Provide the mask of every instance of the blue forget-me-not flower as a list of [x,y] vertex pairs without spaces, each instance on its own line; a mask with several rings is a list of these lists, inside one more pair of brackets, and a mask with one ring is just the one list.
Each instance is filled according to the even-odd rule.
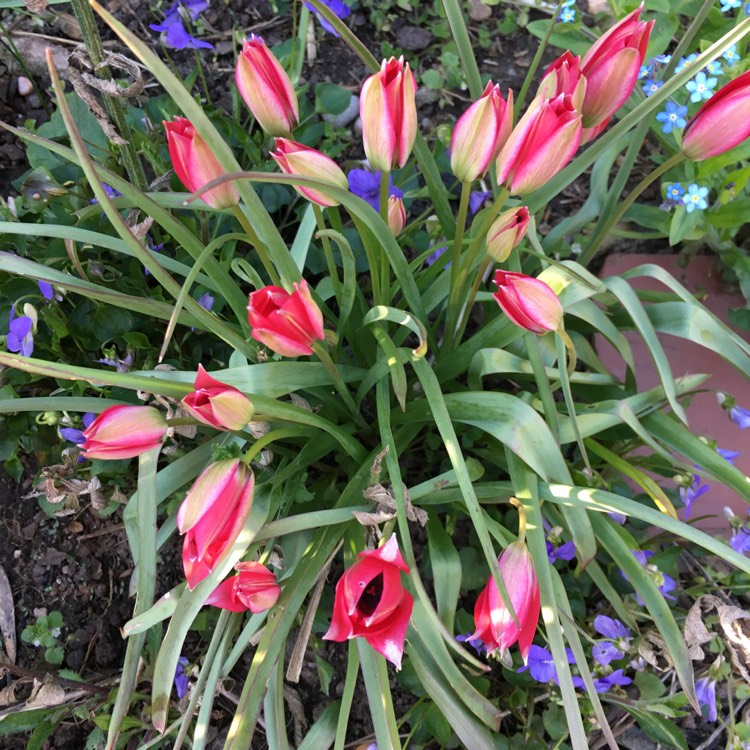
[[663,132],[667,134],[671,133],[674,128],[680,129],[686,127],[686,117],[688,110],[687,106],[681,106],[674,103],[675,102],[667,101],[665,110],[656,115],[657,121],[661,122]]

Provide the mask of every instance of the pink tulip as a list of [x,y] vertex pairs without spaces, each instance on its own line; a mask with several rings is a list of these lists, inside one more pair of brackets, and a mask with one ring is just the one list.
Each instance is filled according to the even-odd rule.
[[224,430],[240,430],[247,426],[254,412],[253,406],[249,399],[238,389],[216,380],[207,373],[200,363],[193,391],[182,400],[183,407],[194,417],[205,424]]
[[261,127],[271,136],[282,136],[289,135],[299,122],[298,101],[291,81],[279,62],[267,47],[263,39],[253,34],[243,42],[243,48],[238,58],[235,73],[236,83],[242,97]]
[[476,630],[470,639],[481,639],[490,654],[499,649],[501,655],[517,641],[521,655],[525,664],[535,634],[540,612],[540,591],[532,559],[524,543],[516,540],[506,547],[498,561],[501,576],[506,588],[509,600],[518,620],[517,626],[509,609],[508,609],[492,576],[476,601],[474,613]]
[[306,281],[302,280],[299,284],[294,283],[295,291],[291,294],[277,286],[267,286],[251,294],[249,299],[248,314],[252,337],[280,355],[291,357],[312,354],[312,345],[315,341],[324,339],[323,317],[319,308],[312,298]]
[[523,195],[541,187],[568,163],[578,148],[581,136],[581,115],[575,109],[571,95],[561,94],[553,99],[547,99],[542,95],[538,95],[513,130],[497,159],[497,179],[499,185],[504,185],[515,195]]
[[537,93],[547,99],[553,99],[562,94],[570,95],[575,109],[579,112],[585,96],[587,83],[586,78],[582,75],[580,65],[580,57],[572,55],[571,51],[566,51],[546,69]]
[[700,161],[725,152],[739,144],[750,136],[750,71],[747,71],[722,87],[702,105],[689,121],[683,132],[682,152],[691,160]]
[[483,176],[507,139],[512,128],[513,108],[513,94],[509,89],[507,103],[502,97],[499,86],[488,83],[482,96],[468,108],[456,123],[453,130],[450,147],[452,171],[461,182],[470,182]]
[[408,63],[404,64],[403,56],[397,60],[392,56],[389,61],[384,60],[380,71],[367,79],[362,87],[360,101],[360,113],[365,153],[373,169],[387,172],[404,166],[411,152],[417,132],[417,119],[415,98],[416,83]]
[[341,642],[356,637],[362,637],[379,653],[400,669],[406,632],[413,607],[413,596],[403,588],[400,573],[409,571],[401,555],[395,536],[391,536],[385,544],[376,550],[368,550],[360,553],[356,563],[346,571],[337,583],[331,624],[323,639]]
[[556,330],[561,326],[563,315],[563,308],[555,292],[543,281],[518,273],[496,270],[494,282],[499,288],[493,296],[510,320],[516,325],[539,335]]
[[168,428],[166,421],[160,412],[154,407],[117,405],[104,410],[83,433],[84,442],[82,446],[83,456],[88,459],[122,459],[131,458],[161,446]]
[[[348,191],[348,180],[345,174],[333,160],[319,151],[290,140],[282,138],[275,138],[275,145],[276,151],[270,153],[282,171],[287,174],[313,178]],[[321,206],[327,207],[340,205],[338,201],[319,190],[302,186],[295,186],[295,190],[309,200]]]
[[486,242],[487,255],[497,262],[504,262],[509,256],[514,247],[522,240],[528,229],[530,218],[528,210],[524,205],[517,208],[509,209],[498,216],[492,224],[487,235]]
[[223,460],[213,463],[202,472],[189,491],[179,509],[177,517],[177,526],[180,533],[185,535],[183,546],[183,567],[188,584],[191,590],[211,573],[224,556],[228,553],[244,526],[252,506],[254,487],[254,475],[248,466],[236,458]]
[[[190,121],[182,117],[177,117],[171,122],[165,121],[164,126],[167,134],[168,146],[173,168],[179,179],[189,192],[195,192],[212,180],[226,173],[204,140],[198,135]],[[211,207],[219,209],[238,205],[239,195],[236,186],[230,181],[201,194],[202,200]]]
[[206,604],[214,606],[234,612],[244,612],[248,610],[254,613],[259,613],[267,610],[274,606],[280,595],[281,590],[274,575],[269,569],[257,562],[240,562],[235,567],[239,574],[226,579],[218,586],[206,600]]
[[593,128],[616,112],[629,97],[636,83],[639,71],[646,53],[653,22],[639,21],[642,5],[615,25],[594,43],[582,60],[581,70],[587,81],[586,93],[583,105],[583,125],[587,128]]
[[598,137],[607,127],[611,118],[608,117],[596,126],[589,128],[583,128],[580,145],[582,146]]
[[406,213],[402,198],[394,196],[390,196],[388,204],[388,225],[394,237],[399,235],[403,229],[406,221]]

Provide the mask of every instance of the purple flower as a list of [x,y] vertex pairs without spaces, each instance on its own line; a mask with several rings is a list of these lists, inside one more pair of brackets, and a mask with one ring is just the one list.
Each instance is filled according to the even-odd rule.
[[740,429],[744,429],[750,426],[750,411],[741,407],[733,406],[729,411],[730,419],[737,424]]
[[[379,203],[381,176],[381,171],[372,172],[362,169],[352,169],[348,173],[349,190],[364,200],[377,212],[379,212]],[[389,196],[394,196],[398,198],[402,198],[404,194],[400,189],[394,186],[390,174],[389,177]]]
[[201,12],[208,7],[208,3],[203,0],[186,0],[182,3],[176,0],[166,12],[165,17],[161,24],[150,24],[149,29],[163,33],[163,41],[166,47],[177,49],[197,49],[201,48],[214,49],[213,45],[191,36],[184,25],[182,16],[180,12],[181,4],[184,8],[192,21],[197,20]]
[[466,633],[468,634],[456,636],[456,641],[468,643],[479,655],[485,654],[487,651],[487,647],[480,638],[471,638],[471,633]]
[[33,332],[34,322],[30,316],[22,316],[16,317],[15,312],[15,305],[11,305],[9,324],[9,331],[6,338],[6,344],[8,351],[19,353],[25,357],[30,357],[34,351]]
[[716,450],[723,458],[729,462],[734,465],[734,459],[740,456],[742,454],[738,451],[735,451],[727,449],[723,449],[717,448]]
[[[630,550],[636,559],[646,570],[649,575],[657,586],[659,591],[667,598],[674,600],[674,596],[668,594],[676,588],[676,582],[668,575],[659,571],[655,565],[648,563],[648,559],[654,555],[653,551],[648,550],[644,551],[636,550]],[[645,605],[639,593],[636,590],[636,600],[641,607]],[[627,580],[627,576],[621,571],[622,576]]]
[[83,425],[83,429],[79,429],[70,427],[61,428],[59,431],[62,438],[77,445],[81,445],[86,441],[83,435],[83,431],[89,427],[97,415],[89,412],[84,414],[82,421]]
[[187,694],[189,686],[189,678],[187,674],[185,674],[185,669],[189,663],[188,659],[180,655],[175,673],[174,684],[178,699],[182,699]]
[[202,307],[208,311],[211,311],[213,307],[215,302],[215,298],[209,293],[204,293],[198,300],[198,304]]
[[482,208],[486,201],[492,197],[492,193],[488,191],[471,191],[469,198],[469,210],[472,215],[477,213]]
[[620,525],[623,525],[627,519],[626,515],[618,512],[608,512],[607,515],[614,521]]
[[556,547],[552,542],[548,541],[546,543],[548,560],[551,564],[558,560],[569,561],[575,557],[576,551],[575,544],[572,540]]
[[592,656],[595,661],[603,666],[607,666],[610,662],[624,658],[624,652],[617,648],[614,643],[605,641],[594,644],[592,651]]
[[704,715],[704,720],[710,722],[717,722],[716,691],[716,681],[708,677],[704,677],[695,682],[696,696],[701,707],[707,709]]
[[680,487],[679,490],[681,499],[685,507],[685,520],[689,518],[694,501],[710,489],[708,484],[701,484],[701,480],[700,476],[694,474],[692,484],[687,487]]
[[[542,647],[532,644],[529,651],[528,660],[526,665],[517,670],[518,673],[528,670],[531,677],[536,681],[546,683],[552,681],[556,684],[559,684],[559,680],[553,657],[550,652]],[[576,660],[570,648],[566,648],[566,655],[568,664],[575,664]],[[573,683],[575,687],[582,687],[584,683],[581,677],[573,676]]]
[[[343,19],[347,17],[351,14],[351,8],[340,0],[322,0],[323,4],[335,14],[339,19]],[[339,37],[339,35],[329,21],[322,16],[314,7],[305,1],[306,8],[316,16],[322,28],[336,37]]]
[[632,683],[632,679],[623,675],[623,669],[619,669],[606,676],[594,680],[595,689],[597,693],[604,693],[610,690],[612,687],[617,685],[622,686],[628,685]]
[[[428,266],[432,266],[448,249],[447,244],[438,246],[425,260],[425,262]],[[450,267],[451,263],[450,261],[442,268],[446,269]]]
[[[147,249],[153,253],[159,253],[164,247],[164,243],[154,244],[150,237],[147,236]],[[147,276],[151,274],[147,267],[144,266],[144,274]]]
[[737,533],[730,538],[729,543],[734,550],[741,554],[746,554],[750,553],[750,532],[744,527],[737,530]]
[[623,658],[627,649],[629,648],[630,632],[625,625],[618,620],[600,614],[595,619],[593,624],[594,628],[599,634],[616,642],[616,643],[606,641],[595,644],[592,650],[592,656],[598,663],[604,666],[608,665],[611,661]]
[[594,629],[601,635],[614,640],[619,638],[626,639],[631,639],[631,634],[627,627],[617,619],[602,615],[598,615],[593,622]]
[[[105,183],[100,183],[105,192],[107,196],[111,199],[113,199],[122,195],[120,192]],[[88,202],[91,204],[95,204],[99,202],[97,198],[95,197]]]
[[38,285],[41,293],[44,298],[49,301],[53,300],[55,295],[54,290],[51,284],[43,280],[39,280]]
[[107,358],[102,358],[96,361],[104,365],[116,368],[116,371],[122,373],[127,372],[131,369],[133,362],[133,354],[129,352],[124,359],[118,358],[113,359]]

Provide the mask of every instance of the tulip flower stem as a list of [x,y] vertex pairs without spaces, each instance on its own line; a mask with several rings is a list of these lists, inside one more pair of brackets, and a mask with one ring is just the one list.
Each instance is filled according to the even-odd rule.
[[585,267],[593,258],[599,248],[601,241],[608,235],[610,231],[620,220],[629,208],[647,187],[686,158],[679,152],[668,159],[649,174],[640,182],[633,189],[623,200],[615,212],[608,217],[593,240],[579,258],[578,262]]
[[521,502],[516,497],[512,497],[509,502],[518,509],[518,521],[519,525],[518,532],[518,541],[525,543],[527,523],[526,512],[525,508]]
[[[327,235],[320,235],[321,240],[328,269],[337,302],[341,306],[342,296],[342,291],[341,284],[334,259],[330,241]],[[321,207],[314,203],[312,203],[314,213],[319,231],[322,232],[327,229]]]
[[[390,175],[390,171],[382,170],[381,175],[379,198],[379,213],[384,222],[388,225],[388,203],[389,197]],[[390,267],[387,254],[382,251],[380,255],[381,265],[381,287],[386,296],[390,285]]]
[[469,314],[473,305],[480,286],[485,275],[492,262],[491,258],[487,257],[482,262],[477,272],[473,283],[460,315],[454,340],[454,345],[459,345],[463,336],[469,318]]
[[361,415],[354,401],[335,364],[331,358],[327,350],[323,344],[317,342],[312,345],[313,350],[333,378],[335,386],[351,413],[354,420],[360,428],[369,430],[369,427]]
[[527,331],[523,336],[527,352],[528,359],[532,367],[546,420],[555,441],[557,442],[559,437],[559,428],[558,415],[552,390],[541,355],[539,348],[538,335]]
[[233,211],[235,216],[247,235],[250,243],[255,249],[273,285],[281,286],[281,281],[269,256],[265,247],[254,230],[247,217],[240,206],[234,206]]

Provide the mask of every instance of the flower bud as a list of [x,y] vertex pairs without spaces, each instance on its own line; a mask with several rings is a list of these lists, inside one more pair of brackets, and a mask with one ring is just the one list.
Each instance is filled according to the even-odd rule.
[[572,55],[571,51],[566,51],[548,67],[544,74],[537,93],[547,99],[553,99],[562,94],[570,95],[575,109],[579,112],[585,96],[587,83],[586,78],[582,75],[580,67],[580,57]]
[[490,228],[486,240],[486,249],[487,255],[497,262],[504,262],[509,257],[512,250],[526,234],[530,220],[528,209],[524,206],[505,211],[496,218]]
[[[348,191],[349,184],[346,175],[334,161],[319,151],[290,140],[282,138],[275,138],[275,145],[276,151],[270,153],[282,171],[287,174],[313,178]],[[339,202],[319,190],[302,186],[295,186],[295,190],[309,200],[323,207],[338,206]]]
[[182,400],[183,407],[193,416],[200,421],[218,429],[231,430],[240,430],[247,426],[254,412],[254,408],[250,400],[238,389],[220,382],[209,375],[200,363],[193,391]]
[[416,82],[408,64],[402,57],[397,60],[392,56],[388,61],[384,60],[380,71],[367,79],[362,87],[360,99],[360,112],[364,149],[371,168],[382,171],[390,171],[404,166],[411,152],[417,132],[416,95]]
[[261,37],[252,34],[249,39],[244,40],[243,47],[237,61],[235,76],[236,83],[242,97],[263,130],[272,136],[285,136],[290,134],[299,121],[298,103],[296,94],[290,79],[276,58],[270,51]]
[[131,458],[159,447],[162,443],[167,431],[167,424],[161,413],[154,407],[117,405],[105,409],[90,425],[83,433],[84,442],[82,446],[83,456],[88,459],[120,459]]
[[390,196],[388,203],[388,225],[390,230],[394,237],[398,236],[404,228],[406,221],[406,213],[402,198],[395,196]]
[[222,582],[206,600],[206,604],[214,606],[234,612],[244,612],[248,610],[254,613],[259,613],[267,610],[275,605],[281,592],[275,576],[269,569],[257,562],[240,562],[235,567],[238,573]]
[[470,182],[483,176],[507,139],[512,127],[513,107],[513,95],[509,89],[507,102],[502,98],[499,86],[488,83],[482,96],[468,108],[458,120],[453,130],[450,147],[452,171],[461,182]]
[[[173,168],[179,179],[188,191],[195,192],[212,180],[225,174],[216,157],[202,138],[198,135],[190,121],[182,117],[177,117],[171,122],[165,121],[164,126],[167,134],[168,146]],[[239,194],[233,182],[227,182],[202,194],[201,199],[211,207],[219,209],[237,205],[239,201]]]
[[563,317],[563,308],[555,292],[543,281],[518,273],[497,270],[493,282],[498,286],[498,290],[493,296],[501,308],[514,324],[539,335],[556,330],[561,326]]

